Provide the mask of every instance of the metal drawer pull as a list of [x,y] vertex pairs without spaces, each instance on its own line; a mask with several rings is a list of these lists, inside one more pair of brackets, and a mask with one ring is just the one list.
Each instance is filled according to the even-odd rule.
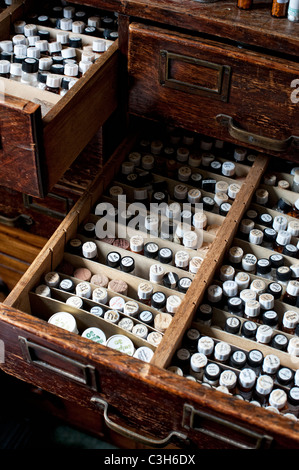
[[187,436],[181,433],[176,431],[172,431],[166,438],[159,440],[154,439],[145,437],[138,434],[115,423],[108,417],[108,408],[109,406],[107,402],[97,397],[92,397],[90,401],[94,403],[98,406],[103,409],[105,422],[109,429],[120,434],[125,437],[138,441],[143,444],[155,447],[164,447],[171,441],[173,437],[176,437],[183,440],[187,440]]
[[[197,431],[235,447],[243,449],[252,449],[269,448],[273,440],[270,436],[259,434],[219,417],[214,416],[202,411],[196,410],[193,406],[185,404],[183,412],[183,420],[182,425],[184,429]],[[236,438],[230,437],[229,431],[231,435],[235,434]],[[221,429],[224,433],[220,433]]]
[[[95,374],[95,368],[92,366],[83,364],[73,359],[66,357],[63,355],[46,347],[39,345],[27,340],[26,338],[18,336],[24,358],[28,363],[58,374],[59,375],[83,385],[87,386],[93,390],[97,391],[97,384]],[[73,370],[63,370],[63,366]],[[53,360],[53,364],[49,364],[48,360]],[[55,361],[61,365],[54,365]]]
[[265,137],[255,134],[249,132],[239,128],[234,122],[233,118],[224,114],[220,114],[216,116],[217,122],[224,127],[227,127],[229,132],[230,136],[244,143],[254,145],[259,147],[270,151],[281,152],[287,150],[293,142],[296,147],[299,146],[299,137],[291,136],[284,140],[278,140]]

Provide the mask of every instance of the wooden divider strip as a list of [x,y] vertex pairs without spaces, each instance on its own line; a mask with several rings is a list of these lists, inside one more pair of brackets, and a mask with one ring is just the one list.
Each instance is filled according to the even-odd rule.
[[202,300],[206,289],[212,280],[216,270],[219,266],[236,233],[240,220],[247,209],[265,171],[270,158],[265,155],[260,154],[255,161],[244,182],[228,214],[224,220],[209,250],[184,299],[181,304],[179,309],[170,325],[166,331],[162,340],[155,353],[151,363],[157,366],[164,368],[168,366],[172,358],[175,351],[179,346],[185,332],[191,324],[194,314]]

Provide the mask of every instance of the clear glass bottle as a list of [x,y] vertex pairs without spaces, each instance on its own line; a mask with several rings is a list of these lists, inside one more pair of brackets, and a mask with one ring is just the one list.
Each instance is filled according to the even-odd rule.
[[11,63],[10,68],[10,79],[16,81],[20,82],[21,81],[22,69],[22,65],[19,63]]
[[31,58],[27,58],[23,61],[22,66],[22,70],[21,83],[36,87],[38,86],[38,73],[39,63],[37,59]]

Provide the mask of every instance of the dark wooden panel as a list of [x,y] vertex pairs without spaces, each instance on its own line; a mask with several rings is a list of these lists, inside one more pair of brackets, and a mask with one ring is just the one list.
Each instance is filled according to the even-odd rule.
[[[238,142],[235,137],[230,134],[230,130],[217,119],[218,114],[230,115],[240,130],[250,132],[257,142],[252,145],[249,137],[248,145],[264,150],[262,146],[264,137],[284,142],[291,136],[299,136],[299,130],[297,116],[299,107],[291,98],[293,80],[299,77],[299,68],[298,64],[268,57],[260,54],[211,41],[203,40],[153,27],[132,23],[130,27],[129,52],[129,76],[131,88],[129,95],[129,110],[134,113],[158,120],[164,119],[186,128],[211,135],[216,138]],[[184,60],[203,61],[214,66],[227,67],[223,76],[222,88],[225,89],[225,73],[231,76],[226,96],[214,96],[210,93],[195,95],[191,86],[182,89],[174,79],[170,87],[168,82],[161,80],[161,71],[164,67],[162,53],[181,57],[181,66]],[[185,68],[184,82],[195,83],[195,78],[190,76],[189,63]],[[198,82],[203,83],[202,68],[197,71]],[[214,81],[207,72],[206,80],[211,82],[210,88],[214,87]],[[270,149],[271,153],[276,154],[276,150]],[[184,76],[181,71],[179,77]]]

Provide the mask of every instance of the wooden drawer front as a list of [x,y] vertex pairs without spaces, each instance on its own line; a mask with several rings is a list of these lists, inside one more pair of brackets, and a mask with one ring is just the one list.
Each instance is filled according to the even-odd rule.
[[[102,54],[93,65],[63,97],[54,93],[25,85],[5,78],[1,78],[0,85],[0,124],[1,134],[0,157],[1,167],[0,184],[35,197],[44,197],[63,174],[117,107],[118,41],[114,42],[106,40],[107,51]],[[6,39],[11,37],[13,29],[13,22],[17,19],[24,18],[24,7],[23,3],[15,9],[13,14],[1,18],[0,29],[0,39]],[[83,45],[88,45],[93,39],[87,36],[81,35]],[[39,29],[47,29],[54,39],[55,29],[42,27]]]
[[130,27],[129,44],[129,74],[131,90],[129,96],[129,110],[133,113],[157,119],[163,118],[187,128],[208,134],[214,137],[246,144],[274,154],[278,151],[282,154],[289,148],[288,159],[295,155],[295,140],[291,136],[299,136],[298,121],[294,118],[298,112],[298,104],[292,102],[291,94],[294,90],[291,84],[299,75],[298,64],[276,59],[243,49],[169,32],[153,27],[132,23]]
[[[97,241],[103,257],[96,262],[66,252],[69,240],[79,234],[83,224],[88,220],[94,220],[94,210],[99,201],[108,199],[108,189],[118,181],[121,164],[131,150],[134,139],[129,138],[108,161],[103,170],[72,209],[2,306],[0,314],[0,342],[2,357],[1,368],[8,373],[97,412],[104,411],[104,419],[110,429],[151,446],[164,446],[175,440],[180,447],[185,447],[190,441],[200,448],[227,448],[290,447],[297,445],[299,440],[297,426],[280,416],[229,395],[204,387],[200,384],[177,375],[168,369],[174,353],[179,346],[185,331],[190,326],[197,308],[203,298],[206,287],[214,278],[217,267],[221,263],[226,250],[233,240],[237,225],[245,211],[266,167],[268,159],[260,156],[250,169],[228,214],[223,220],[198,273],[193,279],[188,291],[183,297],[180,309],[175,313],[158,346],[154,346],[154,354],[150,363],[142,361],[82,337],[81,333],[89,326],[105,327],[108,334],[121,328],[117,325],[109,325],[104,318],[91,315],[86,307],[82,310],[65,304],[66,293],[53,287],[50,299],[35,293],[35,287],[42,283],[46,273],[55,270],[62,273],[62,261],[71,261],[72,265],[89,267],[94,273],[101,269],[110,279],[119,275],[119,270],[103,265],[109,249],[102,241]],[[72,313],[76,318],[79,334],[69,333],[47,322],[52,313],[62,310]],[[129,285],[128,296],[136,301],[136,287],[141,277],[147,273],[150,260],[131,252],[141,268],[134,276],[126,273],[123,277]],[[135,345],[149,344],[146,339],[135,339]],[[120,247],[112,250],[122,252]]]

